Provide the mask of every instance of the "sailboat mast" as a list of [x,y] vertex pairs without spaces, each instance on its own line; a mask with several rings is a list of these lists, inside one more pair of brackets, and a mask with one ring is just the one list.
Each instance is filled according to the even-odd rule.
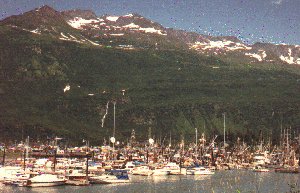
[[169,143],[169,147],[171,147],[172,143],[171,134],[171,130],[170,132],[170,136]]
[[[115,139],[115,132],[116,122],[115,118],[116,106],[116,102],[115,101],[113,102],[114,106],[114,117],[113,121],[114,119],[113,126],[113,138]],[[113,152],[114,150],[114,145],[115,141],[113,143]]]
[[224,111],[223,115],[223,119],[224,131],[224,140],[223,138],[224,142],[224,149],[225,149],[226,135],[226,116]]
[[197,152],[198,144],[197,146],[198,137],[198,133],[197,128],[195,128],[196,140],[196,144],[195,142],[196,146],[195,150],[196,156],[197,159]]

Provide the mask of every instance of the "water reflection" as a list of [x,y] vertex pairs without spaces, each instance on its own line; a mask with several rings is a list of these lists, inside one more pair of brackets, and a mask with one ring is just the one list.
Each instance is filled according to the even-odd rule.
[[211,179],[211,175],[195,175],[194,178],[194,180],[199,181],[206,180],[210,180]]
[[[172,178],[169,178],[169,176],[152,176],[152,181],[155,183],[159,183],[167,181],[172,181]],[[174,178],[173,181],[175,180]]]
[[297,183],[300,191],[299,175],[295,174],[282,174],[273,172],[265,173],[256,173],[252,171],[243,171],[233,170],[231,171],[218,171],[213,175],[205,176],[201,175],[173,176],[131,176],[131,182],[124,184],[95,185],[84,187],[68,186],[41,188],[33,188],[15,187],[0,185],[0,192],[3,193],[59,193],[92,193],[96,192],[115,193],[134,192],[159,193],[172,192],[170,193],[183,192],[258,192],[290,192],[291,188],[288,184],[293,184]]
[[58,193],[64,190],[66,188],[63,186],[59,186],[61,187],[37,187],[33,188],[19,187],[20,191],[20,192],[24,192],[39,193]]

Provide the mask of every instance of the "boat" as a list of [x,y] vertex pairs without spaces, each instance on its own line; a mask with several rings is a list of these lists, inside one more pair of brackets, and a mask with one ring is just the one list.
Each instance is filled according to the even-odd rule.
[[254,172],[270,172],[270,170],[264,167],[260,166],[255,166],[253,169]]
[[270,164],[270,159],[268,157],[268,152],[266,151],[263,153],[255,153],[253,157],[253,165],[255,166],[259,165],[263,165]]
[[180,168],[180,166],[173,162],[168,163],[165,167],[164,165],[164,169],[170,172],[170,175],[186,175],[186,168]]
[[25,173],[24,171],[20,171],[15,174],[5,178],[5,181],[4,179],[3,184],[8,185],[12,185],[19,186],[25,182],[26,181],[30,179],[30,177],[32,177],[38,175],[38,173],[31,172],[33,173],[29,174],[31,173]]
[[153,170],[150,169],[149,166],[140,166],[135,168],[134,168],[131,173],[133,174],[131,175],[136,175],[149,176],[153,174]]
[[66,181],[66,179],[62,177],[58,177],[57,175],[51,174],[41,174],[39,175],[38,175],[28,179],[28,180],[21,182],[23,183],[18,185],[20,186],[31,187],[48,187],[64,185]]
[[87,177],[86,173],[84,173],[82,169],[76,169],[72,170],[69,170],[67,175],[66,176],[67,180],[66,183],[67,185],[82,186],[86,186],[90,184],[88,180],[87,181]]
[[135,166],[131,160],[129,163],[128,161],[125,165],[125,170],[127,170],[128,174],[131,174],[132,170],[136,167]]
[[201,167],[193,167],[195,168],[188,169],[187,172],[188,175],[211,175],[215,173],[215,172],[210,170],[209,168]]
[[7,166],[5,167],[1,167],[0,170],[0,182],[6,181],[8,179],[12,178],[22,171],[23,171],[21,167],[17,166]]
[[276,168],[275,171],[275,172],[282,173],[291,173],[296,174],[300,173],[300,169],[295,167],[284,167],[280,168]]
[[84,179],[80,179],[76,180],[67,180],[66,183],[67,185],[78,186],[86,186],[90,185],[90,182],[88,180]]
[[152,175],[155,176],[165,176],[170,174],[170,171],[163,168],[155,168],[153,171]]
[[128,183],[130,182],[127,171],[125,170],[111,170],[106,172],[102,175],[98,176],[93,176],[89,178],[90,182],[93,184],[106,184],[123,183]]

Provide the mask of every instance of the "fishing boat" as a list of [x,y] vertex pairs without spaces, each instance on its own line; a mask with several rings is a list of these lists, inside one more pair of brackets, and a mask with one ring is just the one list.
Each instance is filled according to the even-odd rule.
[[260,166],[255,166],[253,169],[254,172],[269,172],[271,171],[267,168]]
[[295,167],[284,167],[280,168],[276,168],[275,171],[275,172],[282,173],[291,173],[296,174],[300,173],[300,169]]
[[164,165],[164,169],[170,172],[170,175],[185,175],[186,173],[186,168],[180,168],[180,166],[173,162],[168,163],[165,167]]
[[22,169],[21,167],[17,166],[7,166],[5,167],[1,167],[0,170],[0,182],[6,181],[8,179],[12,178],[18,174]]
[[93,176],[89,178],[90,182],[93,184],[106,184],[123,183],[128,183],[130,182],[127,171],[125,170],[111,170],[106,172],[102,175],[98,176]]
[[14,176],[6,179],[6,180],[3,181],[3,184],[8,185],[12,185],[19,186],[21,183],[22,185],[24,181],[26,181],[30,178],[30,174],[18,174]]
[[210,175],[214,174],[214,171],[211,171],[210,169],[202,167],[193,167],[195,168],[188,169],[187,172],[188,175]]
[[20,184],[19,185],[19,186],[32,187],[46,187],[57,186],[64,185],[66,181],[66,179],[62,177],[58,177],[57,175],[49,174],[41,174],[39,175],[38,175],[28,179],[28,180],[22,182],[24,183]]
[[155,176],[166,176],[170,174],[170,171],[163,168],[155,168],[153,171],[152,175]]
[[149,176],[153,174],[153,170],[150,169],[149,166],[141,166],[134,168],[132,171],[132,175],[136,175]]
[[270,164],[270,159],[268,157],[268,152],[263,152],[265,153],[258,153],[254,154],[253,159],[254,160],[253,163],[254,166],[261,165]]
[[72,169],[74,170],[69,170],[67,175],[66,176],[67,179],[66,184],[70,185],[79,186],[86,186],[90,184],[88,180],[87,181],[87,176],[82,169]]
[[131,160],[129,163],[128,161],[125,165],[125,170],[127,170],[128,174],[131,174],[133,169],[135,168],[135,166]]
[[40,173],[32,171],[27,171],[29,170],[23,171],[25,170],[18,170],[20,171],[16,171],[16,173],[14,173],[8,176],[6,176],[4,182],[3,180],[3,184],[7,185],[22,186],[26,181],[35,176],[40,175]]

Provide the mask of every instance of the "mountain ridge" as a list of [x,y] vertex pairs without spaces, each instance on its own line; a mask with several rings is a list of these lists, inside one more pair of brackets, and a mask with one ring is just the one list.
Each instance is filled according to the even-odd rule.
[[[36,13],[39,17],[44,16],[46,21],[48,20],[47,16],[55,16],[53,27],[57,24],[62,25],[62,28],[67,28],[71,27],[78,30],[84,37],[82,41],[81,41],[80,37],[76,37],[77,33],[75,33],[75,38],[66,35],[61,35],[65,30],[61,31],[59,39],[80,42],[87,42],[91,44],[96,45],[95,39],[102,39],[106,36],[117,36],[126,39],[126,36],[135,36],[141,33],[145,34],[147,36],[142,37],[142,44],[147,44],[146,46],[159,47],[160,43],[165,45],[170,42],[174,45],[176,44],[182,48],[194,50],[202,54],[215,55],[225,55],[229,52],[242,52],[244,59],[253,62],[272,62],[299,65],[300,63],[300,46],[296,45],[278,45],[267,43],[262,43],[258,42],[251,45],[245,44],[235,36],[210,36],[179,30],[166,28],[161,25],[146,18],[138,14],[130,14],[122,16],[114,16],[104,15],[98,18],[92,10],[78,10],[80,9],[59,12],[48,6],[43,6],[43,7],[30,11],[24,14],[32,14]],[[0,21],[5,24],[9,23],[16,26],[21,25],[19,21],[16,23],[18,16],[13,16]],[[29,30],[43,31],[33,24]],[[43,24],[43,19],[39,19],[34,22]],[[167,37],[161,37],[159,41],[155,41],[158,35]],[[66,22],[70,26],[66,27]],[[157,36],[151,38],[150,35]],[[52,30],[46,29],[47,32]],[[46,14],[38,14],[41,12]],[[240,53],[238,57],[241,57]]]
[[[76,11],[71,12],[72,17],[66,17],[65,13],[54,11],[45,6],[46,15],[41,13],[41,8],[0,22],[0,93],[1,103],[0,122],[1,140],[19,140],[30,134],[35,139],[58,135],[79,143],[83,137],[97,143],[110,136],[113,121],[112,114],[112,106],[115,101],[117,121],[116,137],[124,142],[134,128],[138,139],[144,140],[150,127],[156,139],[166,133],[172,132],[174,139],[184,137],[188,140],[194,138],[194,127],[209,135],[222,135],[223,120],[222,113],[226,112],[229,137],[241,136],[250,142],[261,130],[267,137],[272,131],[275,141],[280,132],[280,120],[284,127],[290,126],[294,129],[299,129],[300,102],[298,97],[300,74],[299,65],[288,65],[279,58],[282,54],[290,63],[296,60],[297,47],[284,45],[257,44],[250,47],[232,37],[212,37],[199,34],[166,28],[139,15],[113,16],[106,15],[95,19],[90,11],[84,11],[88,20],[75,16]],[[76,22],[78,29],[67,23],[71,21]],[[274,56],[269,53],[267,49],[271,50]],[[55,19],[48,16],[53,14]],[[266,62],[275,58],[273,62]]]

